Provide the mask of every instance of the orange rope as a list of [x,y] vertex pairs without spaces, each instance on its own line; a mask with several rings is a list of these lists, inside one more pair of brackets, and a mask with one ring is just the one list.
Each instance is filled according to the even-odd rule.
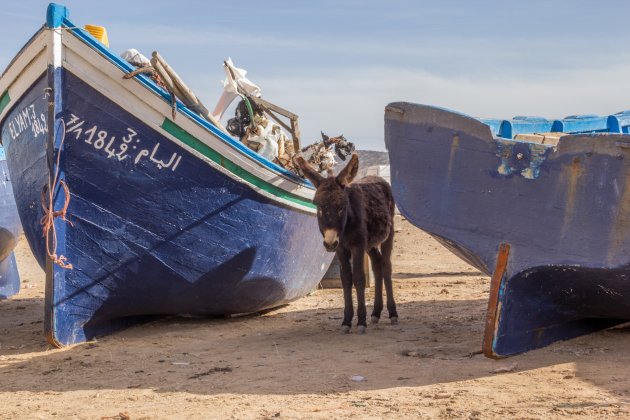
[[[70,192],[68,187],[64,180],[59,180],[59,184],[63,187],[65,195],[65,200],[63,208],[54,212],[54,191],[58,181],[59,169],[61,152],[65,138],[65,122],[60,126],[63,128],[62,137],[58,152],[54,177],[51,185],[46,186],[48,198],[42,189],[41,203],[44,214],[40,222],[43,228],[43,235],[46,239],[46,249],[48,257],[56,264],[65,269],[73,269],[72,264],[68,262],[67,258],[62,255],[57,256],[57,236],[54,221],[55,217],[61,217],[62,220],[73,226],[72,222],[67,219],[66,215],[70,200]],[[48,200],[48,205],[45,204]]]

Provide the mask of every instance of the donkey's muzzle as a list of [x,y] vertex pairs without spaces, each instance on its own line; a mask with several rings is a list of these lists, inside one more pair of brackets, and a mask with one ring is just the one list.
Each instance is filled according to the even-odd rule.
[[325,249],[329,252],[335,252],[339,244],[339,240],[335,240],[331,243],[329,243],[325,241],[323,242]]
[[330,252],[334,252],[339,244],[339,237],[338,232],[334,229],[325,229],[323,232],[324,239],[323,242],[325,249]]

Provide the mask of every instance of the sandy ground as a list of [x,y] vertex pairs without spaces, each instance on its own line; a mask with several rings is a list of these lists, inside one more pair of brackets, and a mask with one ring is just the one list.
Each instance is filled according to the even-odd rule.
[[367,335],[340,335],[342,299],[341,290],[319,290],[294,303],[266,314],[228,319],[207,319],[174,317],[132,328],[94,342],[63,349],[52,349],[42,335],[44,275],[31,256],[24,240],[17,251],[23,281],[21,294],[0,304],[0,418],[83,418],[87,419],[124,418],[123,412],[131,419],[176,418],[545,418],[574,417],[601,418],[630,416],[630,328],[623,327],[597,333],[496,362],[479,355],[490,280],[459,260],[426,235],[404,221],[400,223],[394,252],[395,290],[401,320],[397,326],[385,322],[368,328]]

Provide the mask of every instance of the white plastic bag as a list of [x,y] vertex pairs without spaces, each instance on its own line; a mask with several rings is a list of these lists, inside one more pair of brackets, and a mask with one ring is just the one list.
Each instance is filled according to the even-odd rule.
[[263,117],[255,116],[256,128],[255,130],[248,128],[243,141],[246,145],[256,151],[257,153],[271,161],[278,158],[278,142],[282,134],[278,126],[271,123],[270,121]]
[[150,65],[150,60],[137,50],[132,48],[127,50],[120,54],[120,57],[129,63],[137,67],[144,67]]
[[247,71],[243,69],[235,67],[230,57],[225,62],[224,69],[226,73],[227,77],[223,82],[223,92],[217,103],[212,114],[218,120],[220,119],[225,111],[237,96],[240,96],[239,91],[250,96],[259,97],[261,96],[261,89],[246,77]]

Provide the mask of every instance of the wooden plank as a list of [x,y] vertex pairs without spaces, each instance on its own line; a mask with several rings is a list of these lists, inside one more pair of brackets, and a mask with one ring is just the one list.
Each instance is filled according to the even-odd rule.
[[261,98],[255,97],[248,97],[252,100],[258,105],[271,110],[290,119],[298,119],[299,116],[283,108]]
[[495,269],[491,279],[490,294],[486,318],[484,336],[482,348],[485,356],[489,358],[500,358],[493,352],[493,342],[497,331],[500,312],[500,306],[499,293],[501,289],[501,285],[506,271],[510,250],[510,245],[506,243],[502,243],[499,247]]
[[[298,151],[301,148],[300,143],[300,132],[298,124],[298,115],[295,114],[285,109],[267,101],[261,98],[248,96],[248,99],[252,101],[287,131],[291,134],[294,146],[294,150]],[[291,123],[291,126],[282,121],[275,113],[277,113],[289,119]]]
[[294,150],[296,153],[300,151],[301,150],[301,146],[300,142],[301,134],[298,123],[298,119],[296,119],[291,121],[293,136]]
[[265,110],[268,115],[279,124],[286,130],[292,133],[293,133],[293,131],[290,126],[283,121],[276,115],[271,111],[269,110]]
[[209,121],[222,131],[226,133],[228,132],[223,126],[208,110],[181,78],[163,58],[156,50],[152,55],[151,63],[165,83],[186,106]]
[[515,140],[531,142],[539,143],[547,145],[557,145],[560,138],[567,135],[566,133],[558,132],[544,132],[546,133],[518,134],[514,137]]
[[521,134],[517,134],[514,138],[516,140],[522,141],[539,143],[543,143],[544,141],[545,136],[541,134],[527,134],[519,133]]
[[[292,135],[295,152],[300,150],[300,132],[297,121],[299,117],[297,114],[291,112],[262,98],[248,95],[244,92],[238,92],[242,95],[246,95],[247,99],[253,102],[282,127]],[[233,79],[237,80],[231,67],[224,61],[224,66],[228,69]],[[281,115],[289,119],[292,125],[290,126],[279,118],[276,113]]]

